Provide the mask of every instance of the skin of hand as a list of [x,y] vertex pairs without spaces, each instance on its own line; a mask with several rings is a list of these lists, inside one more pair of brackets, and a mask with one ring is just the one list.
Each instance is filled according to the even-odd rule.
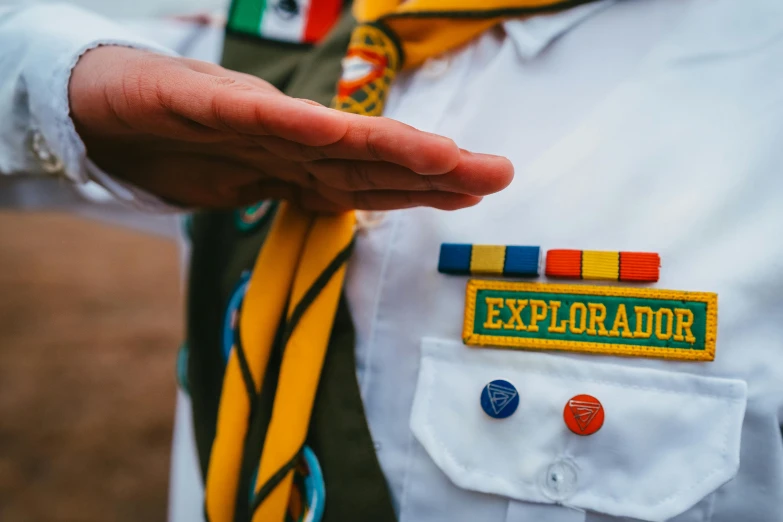
[[70,113],[91,160],[104,171],[173,203],[189,207],[222,208],[242,206],[266,199],[287,199],[313,211],[336,212],[349,209],[388,210],[421,206],[450,210],[473,206],[484,196],[504,189],[511,181],[514,171],[509,159],[461,150],[452,140],[418,130],[391,119],[353,115],[330,109],[314,102],[288,97],[263,80],[208,63],[108,45],[87,51],[74,68],[69,85]]

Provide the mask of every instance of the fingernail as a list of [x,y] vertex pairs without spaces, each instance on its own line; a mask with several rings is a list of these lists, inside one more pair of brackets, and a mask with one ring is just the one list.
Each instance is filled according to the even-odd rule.
[[463,153],[478,157],[481,157],[489,159],[501,159],[508,160],[508,158],[504,156],[500,155],[486,153],[474,152],[464,149],[460,149]]
[[453,139],[450,138],[439,134],[428,132],[425,133],[431,137],[436,138],[444,142],[446,142],[452,145],[456,146],[456,144]]

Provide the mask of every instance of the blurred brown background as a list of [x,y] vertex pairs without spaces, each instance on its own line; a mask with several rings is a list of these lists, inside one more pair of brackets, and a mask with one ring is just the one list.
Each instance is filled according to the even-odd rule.
[[0,213],[0,521],[5,522],[165,521],[170,446],[176,386],[175,359],[182,332],[179,261],[176,244],[172,241],[61,214]]

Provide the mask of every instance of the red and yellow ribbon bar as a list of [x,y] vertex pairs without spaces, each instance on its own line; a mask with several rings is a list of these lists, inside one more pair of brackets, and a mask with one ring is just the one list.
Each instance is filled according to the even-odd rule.
[[626,252],[556,249],[547,251],[545,272],[547,277],[571,279],[603,280],[637,282],[658,282],[660,273],[660,256],[656,253]]

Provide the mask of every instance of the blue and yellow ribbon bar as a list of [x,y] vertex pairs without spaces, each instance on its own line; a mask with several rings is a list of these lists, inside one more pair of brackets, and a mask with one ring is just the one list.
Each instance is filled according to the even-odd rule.
[[473,245],[467,244],[443,243],[441,247],[438,268],[438,272],[454,275],[495,275],[525,277],[535,277],[539,276],[540,254],[540,247],[536,246]]

